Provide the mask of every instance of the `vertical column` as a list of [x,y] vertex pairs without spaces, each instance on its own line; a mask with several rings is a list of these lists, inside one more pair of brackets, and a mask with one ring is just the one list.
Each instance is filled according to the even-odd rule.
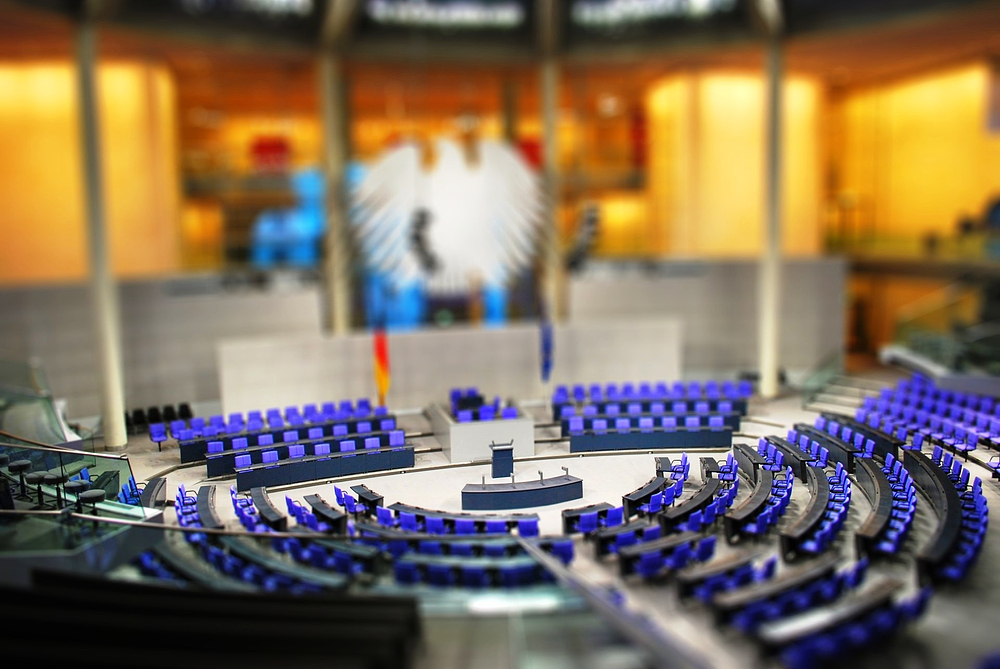
[[557,160],[557,127],[559,74],[558,65],[554,57],[548,56],[542,61],[540,75],[541,85],[544,187],[546,200],[543,243],[544,293],[553,320],[563,320],[567,316],[564,301],[562,261],[559,245],[558,214],[559,192],[560,187]]
[[82,148],[85,202],[88,234],[90,273],[90,289],[101,381],[101,411],[106,449],[116,450],[123,448],[127,442],[124,414],[123,381],[118,291],[110,267],[106,229],[102,168],[99,113],[97,98],[96,67],[97,37],[95,24],[89,19],[80,22],[76,41]]
[[324,148],[322,153],[326,184],[326,204],[327,238],[324,273],[326,284],[327,328],[333,335],[343,335],[349,332],[351,324],[350,256],[348,245],[344,185],[344,175],[348,152],[347,148],[346,125],[347,117],[345,89],[340,60],[335,54],[329,52],[320,54],[318,66]]
[[766,204],[763,246],[758,276],[759,286],[758,340],[759,347],[760,393],[764,398],[773,398],[778,392],[781,237],[781,175],[782,130],[783,54],[783,49],[780,37],[772,36],[769,41],[767,57],[767,92],[765,200]]

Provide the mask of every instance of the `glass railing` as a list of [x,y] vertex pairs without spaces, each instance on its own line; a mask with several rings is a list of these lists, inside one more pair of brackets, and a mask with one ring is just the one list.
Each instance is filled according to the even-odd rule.
[[20,362],[0,360],[0,429],[9,436],[0,436],[7,441],[15,440],[20,443],[58,444],[67,441],[67,435],[55,409],[42,367],[32,362]]
[[[33,503],[40,509],[55,508],[61,499],[74,504],[77,500],[73,488],[103,489],[107,501],[101,503],[107,510],[126,517],[143,520],[147,514],[144,508],[127,504],[121,504],[116,501],[123,488],[129,489],[135,481],[127,454],[95,453],[54,446],[49,447],[9,443],[5,438],[0,440],[0,472],[8,479],[12,490],[19,499]],[[53,474],[47,483],[44,479],[36,481],[38,475]],[[83,481],[86,485],[72,485],[67,489],[66,483],[71,481]]]
[[960,285],[952,285],[912,303],[902,310],[896,324],[895,341],[921,357],[954,371],[984,371],[996,374],[1000,369],[1000,350],[997,346],[996,329],[988,324],[976,324],[979,318],[980,298],[977,292]]
[[838,350],[832,352],[822,359],[820,363],[804,380],[802,384],[802,407],[808,407],[830,384],[835,379],[845,371],[845,359],[843,351]]

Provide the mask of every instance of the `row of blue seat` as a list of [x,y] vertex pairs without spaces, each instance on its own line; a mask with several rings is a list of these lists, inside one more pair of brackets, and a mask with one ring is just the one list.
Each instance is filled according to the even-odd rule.
[[958,459],[936,446],[931,457],[932,461],[946,473],[958,495],[961,508],[961,527],[958,539],[951,548],[945,562],[937,566],[935,576],[946,580],[955,581],[963,579],[980,554],[988,523],[988,506],[982,491],[982,481],[977,476],[970,485],[969,470],[962,466]]
[[[897,392],[909,393],[935,400],[942,400],[959,405],[980,410],[988,413],[994,410],[997,405],[996,399],[989,396],[982,396],[972,393],[966,393],[938,388],[934,385],[932,380],[916,374],[909,378],[904,378],[897,382],[896,388]],[[883,394],[889,389],[883,389]]]
[[603,385],[596,383],[586,386],[582,384],[574,384],[571,389],[565,385],[557,385],[552,395],[553,403],[563,403],[571,401],[582,402],[589,400],[593,402],[639,399],[649,400],[654,399],[699,399],[703,397],[714,399],[726,398],[733,399],[746,399],[753,395],[753,385],[748,381],[741,381],[737,383],[730,381],[707,381],[703,383],[696,381],[685,383],[678,381],[669,386],[664,382],[652,383],[644,382],[637,385],[632,383],[608,383]]
[[[194,417],[189,420],[177,419],[169,422],[170,434],[176,439],[185,438],[182,433],[190,429],[190,433],[186,438],[195,438],[209,434],[228,434],[261,430],[267,427],[278,429],[285,427],[304,427],[310,424],[384,415],[388,412],[385,407],[372,407],[368,399],[360,399],[356,408],[350,401],[342,401],[339,408],[332,402],[324,403],[321,410],[314,404],[308,404],[303,407],[304,413],[300,413],[298,407],[292,406],[286,407],[284,415],[278,408],[267,409],[266,416],[260,411],[249,411],[244,419],[243,413],[235,412],[229,414],[228,419],[220,414],[210,416],[207,420],[202,417]],[[149,425],[151,436],[154,432],[165,432],[166,425],[161,422],[154,422]]]
[[236,468],[237,489],[243,491],[258,487],[269,487],[365,473],[413,467],[415,455],[412,443],[400,446],[358,449],[353,451],[307,454]]
[[835,473],[828,476],[831,493],[827,505],[827,511],[824,519],[809,537],[800,543],[798,547],[803,553],[819,554],[825,552],[842,528],[847,516],[851,497],[851,482],[842,464],[838,462]]
[[888,527],[883,535],[881,540],[872,547],[875,552],[885,554],[893,554],[897,553],[902,542],[909,533],[914,520],[917,502],[914,483],[907,469],[902,466],[902,462],[888,453],[881,470],[889,482],[892,493],[892,512]]
[[[696,430],[706,427],[714,431],[721,431],[727,427],[724,415],[688,415],[683,417],[683,421],[679,426],[677,416],[670,415],[661,417],[643,416],[620,417],[613,420],[613,430],[620,434],[628,434],[636,430],[643,433],[649,433],[659,430],[666,432],[673,432],[679,429],[690,430]],[[596,434],[606,434],[609,430],[609,419],[603,418],[586,418],[582,416],[575,416],[568,419],[568,435],[579,435],[587,433]]]
[[519,416],[516,406],[508,406],[500,408],[496,405],[484,405],[476,409],[463,409],[455,411],[453,414],[459,423],[464,423],[478,421],[491,421],[497,419],[499,412],[499,418],[503,420],[509,420],[518,418]]
[[761,625],[769,621],[806,611],[812,608],[835,600],[846,591],[854,589],[863,581],[867,572],[868,562],[867,558],[862,558],[849,568],[829,574],[795,588],[783,591],[774,596],[758,600],[732,615],[730,622],[735,627],[746,634],[751,634]]
[[[808,631],[798,635],[794,642],[787,644],[780,652],[781,661],[789,669],[811,669],[817,666],[826,666],[874,643],[884,643],[888,637],[904,625],[920,617],[932,592],[928,586],[912,597],[897,604],[890,601],[874,607],[864,600],[852,607],[841,607],[848,610],[842,616],[836,611],[829,617],[813,616],[813,620],[825,623],[819,631],[812,631],[812,626],[803,626]],[[788,621],[790,626],[798,621]]]
[[437,587],[445,587],[486,588],[490,587],[517,588],[554,581],[553,577],[546,570],[529,558],[524,558],[515,563],[505,565],[489,566],[470,564],[455,565],[451,564],[421,563],[406,558],[395,561],[394,574],[397,582],[404,585],[414,585],[422,583]]
[[866,397],[861,408],[867,411],[873,411],[903,418],[910,421],[920,419],[926,422],[926,416],[931,415],[943,419],[949,419],[984,433],[1000,434],[1000,416],[990,412],[984,412],[939,400],[921,399],[914,395],[894,395],[890,399]]
[[405,436],[403,430],[393,430],[371,433],[367,436],[359,436],[349,435],[330,438],[312,435],[310,440],[299,442],[295,440],[278,444],[271,443],[267,435],[262,435],[260,444],[249,448],[244,439],[235,439],[232,450],[224,451],[222,442],[214,441],[208,443],[209,450],[206,465],[207,474],[211,477],[231,474],[237,469],[248,467],[254,464],[272,463],[289,458],[328,455],[332,453],[348,453],[359,450],[370,450],[387,447],[401,447],[405,445]]
[[634,545],[629,548],[623,547],[619,550],[619,564],[623,577],[633,573],[646,580],[663,577],[667,572],[677,571],[695,562],[705,562],[714,555],[717,540],[714,535],[705,537],[693,532],[687,532],[682,535],[669,535],[658,540]]
[[[747,520],[739,530],[739,534],[757,537],[763,536],[772,527],[776,525],[778,521],[785,513],[790,503],[794,485],[794,478],[791,467],[787,466],[784,472],[773,476],[771,480],[771,489],[765,506],[754,516]],[[781,456],[781,452],[776,455]]]
[[[705,578],[690,584],[689,591],[691,595],[703,603],[708,604],[717,593],[724,592],[747,586],[752,583],[760,583],[773,577],[778,563],[777,556],[770,556],[757,568],[749,561],[739,563],[730,568],[720,569]],[[705,567],[711,567],[711,562]]]
[[[388,507],[377,507],[375,511],[378,524],[387,528],[396,528],[410,532],[422,532],[439,535],[449,534],[462,535],[474,535],[478,533],[477,524],[482,526],[483,534],[508,534],[508,521],[501,519],[478,519],[474,517],[457,516],[450,518],[443,516],[426,516],[423,522],[419,522],[416,514],[403,511],[397,513]],[[538,516],[530,518],[525,518],[517,520],[517,531],[520,536],[534,537],[539,535]]]
[[[296,594],[322,591],[323,587],[304,578],[296,578],[287,574],[276,573],[261,566],[238,557],[219,547],[209,543],[207,535],[203,533],[187,532],[185,538],[200,554],[204,560],[222,574],[258,587],[266,591],[286,591]],[[189,494],[181,483],[175,497],[175,509],[179,525],[189,527],[201,527],[202,524],[195,497]],[[235,506],[237,502],[235,491],[231,491]],[[239,506],[246,510],[247,504]],[[266,527],[261,524],[256,527]]]
[[600,406],[596,404],[577,405],[571,404],[563,404],[559,406],[559,419],[568,419],[578,416],[590,419],[600,417],[613,419],[623,414],[633,417],[650,415],[655,417],[664,415],[668,413],[678,415],[690,413],[701,414],[707,414],[711,412],[722,414],[734,414],[733,402],[729,401],[721,401],[713,403],[706,401],[695,401],[690,403],[683,401],[675,401],[668,404],[661,401],[654,401],[647,404],[636,402],[627,403],[624,407],[621,403],[611,402]]
[[973,426],[922,411],[907,412],[890,406],[885,412],[875,409],[860,408],[856,413],[857,419],[895,434],[900,439],[910,439],[913,448],[920,448],[926,441],[943,443],[953,450],[964,452],[975,451],[981,441],[1000,449],[1000,432],[995,434],[988,430],[982,431]]

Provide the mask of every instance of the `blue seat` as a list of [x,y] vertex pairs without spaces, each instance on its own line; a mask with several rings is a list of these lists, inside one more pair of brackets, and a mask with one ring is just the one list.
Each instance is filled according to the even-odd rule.
[[553,541],[551,550],[553,554],[561,560],[565,565],[571,563],[574,557],[574,545],[572,540],[568,539]]
[[603,524],[607,527],[612,527],[620,525],[624,523],[624,510],[622,506],[618,506],[608,510]]
[[535,537],[539,536],[539,523],[538,519],[522,519],[518,521],[518,534],[523,537]]
[[507,523],[503,520],[487,520],[485,530],[486,534],[498,534],[507,532]]
[[395,524],[395,518],[392,510],[382,506],[376,508],[377,523],[385,527],[393,527]]
[[656,576],[663,570],[664,564],[664,557],[659,552],[653,551],[652,552],[642,553],[635,568],[637,572],[644,578],[652,578]]
[[444,534],[447,532],[443,517],[427,516],[425,519],[426,531],[430,534]]
[[584,534],[588,534],[594,532],[598,529],[598,512],[592,512],[583,514],[579,517],[578,530]]
[[450,555],[462,557],[473,557],[474,553],[472,545],[467,543],[454,542],[450,544]]
[[706,561],[711,558],[714,553],[716,545],[716,536],[712,535],[703,539],[698,543],[696,553],[696,559],[699,561]]
[[399,512],[399,520],[400,526],[404,531],[417,532],[421,529],[418,523],[417,517],[415,514],[406,512]]
[[474,519],[462,518],[455,519],[455,533],[461,535],[470,535],[475,533],[475,523]]
[[394,568],[394,574],[397,582],[409,585],[416,584],[421,581],[420,573],[417,565],[409,562],[397,561]]
[[637,544],[638,540],[634,531],[626,531],[615,535],[615,540],[612,548],[612,552],[618,553],[622,548]]
[[441,542],[439,541],[421,540],[418,545],[418,552],[422,554],[431,555],[441,555],[443,554]]
[[467,566],[462,566],[462,585],[466,587],[473,588],[490,587],[490,582],[489,575],[484,567],[478,566]]

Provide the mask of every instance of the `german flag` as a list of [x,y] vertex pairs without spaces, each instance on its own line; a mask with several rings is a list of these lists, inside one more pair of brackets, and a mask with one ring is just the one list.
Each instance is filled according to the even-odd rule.
[[374,371],[379,403],[380,406],[386,406],[386,397],[390,384],[390,368],[388,342],[386,330],[384,325],[378,325],[374,331],[373,341]]

